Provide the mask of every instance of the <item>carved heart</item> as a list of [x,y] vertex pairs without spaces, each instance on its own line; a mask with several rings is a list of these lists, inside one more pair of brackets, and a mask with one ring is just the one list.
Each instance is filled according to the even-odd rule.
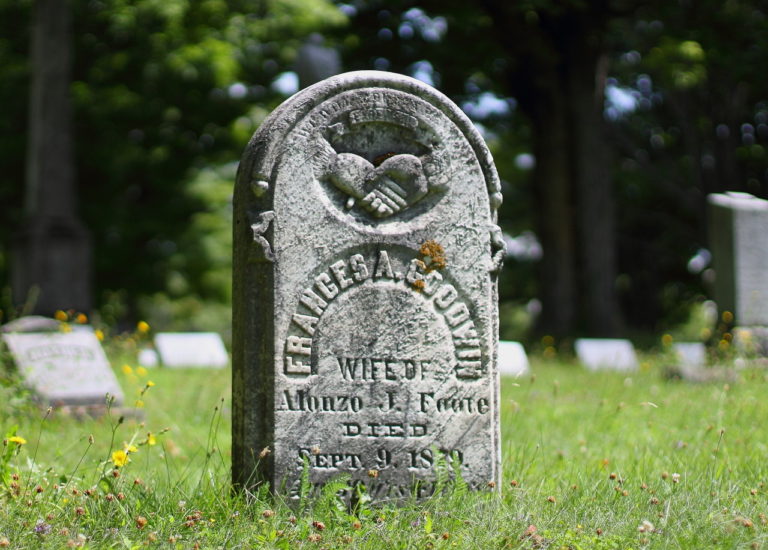
[[417,202],[427,194],[428,186],[421,161],[418,157],[408,154],[399,154],[387,159],[376,168],[361,156],[349,153],[340,153],[336,157],[331,168],[329,176],[332,183],[355,199],[359,199],[361,206],[375,217],[384,218],[399,212]]

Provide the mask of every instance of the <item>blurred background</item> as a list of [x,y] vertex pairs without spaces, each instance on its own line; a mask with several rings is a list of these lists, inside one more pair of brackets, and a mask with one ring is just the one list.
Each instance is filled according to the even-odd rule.
[[[485,138],[496,160],[505,199],[499,214],[509,253],[500,281],[501,338],[531,342],[546,337],[653,335],[666,330],[695,340],[712,284],[706,194],[731,190],[768,198],[768,2],[756,0],[476,0],[407,1],[255,0],[0,0],[0,289],[4,321],[26,312],[52,314],[55,309],[75,309],[113,327],[132,326],[141,318],[158,330],[215,330],[227,336],[230,323],[231,279],[231,196],[238,159],[251,135],[274,107],[301,88],[338,72],[362,69],[386,70],[413,76],[441,90],[463,109]],[[47,273],[48,283],[33,284],[35,268]]]

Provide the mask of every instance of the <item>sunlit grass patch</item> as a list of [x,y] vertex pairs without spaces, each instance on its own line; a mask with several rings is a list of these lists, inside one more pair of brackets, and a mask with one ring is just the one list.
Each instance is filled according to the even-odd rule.
[[768,372],[745,369],[730,383],[688,384],[663,378],[661,367],[649,356],[646,367],[633,374],[593,373],[563,362],[534,360],[533,376],[503,379],[501,398],[503,481],[497,492],[470,493],[463,484],[447,484],[445,492],[425,501],[374,505],[363,500],[351,512],[335,496],[340,484],[291,504],[269,495],[265,487],[253,494],[233,494],[230,489],[230,370],[149,369],[126,360],[113,362],[127,399],[124,407],[100,418],[77,419],[59,412],[10,406],[3,411],[5,472],[0,503],[0,547],[33,548],[156,546],[160,547],[301,548],[661,548],[759,547],[768,537],[768,465],[768,431],[761,425],[768,412],[765,396]]

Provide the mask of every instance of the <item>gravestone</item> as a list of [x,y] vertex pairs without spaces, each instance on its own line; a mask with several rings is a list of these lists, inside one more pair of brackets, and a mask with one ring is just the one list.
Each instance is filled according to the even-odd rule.
[[60,332],[61,323],[55,319],[43,316],[35,315],[30,315],[17,318],[0,327],[0,331],[5,332]]
[[137,362],[140,366],[149,367],[156,367],[159,365],[160,361],[158,353],[154,349],[148,348],[140,349],[137,355]]
[[734,334],[740,347],[753,350],[763,355],[768,355],[768,201],[758,198],[746,193],[728,192],[723,194],[712,194],[708,197],[710,208],[710,236],[715,274],[715,300],[721,312],[730,311],[734,316],[736,327]]
[[530,372],[530,365],[524,348],[521,343],[512,341],[499,341],[498,348],[498,367],[501,375],[521,376]]
[[680,364],[683,365],[693,367],[704,367],[706,364],[706,348],[704,344],[700,342],[678,342],[673,344],[673,348]]
[[119,406],[123,401],[123,394],[118,382],[98,339],[93,331],[81,330],[66,333],[62,332],[3,332],[2,337],[11,354],[24,383],[42,399],[52,405],[105,405],[105,398],[107,393],[115,397],[114,405]]
[[593,371],[600,370],[635,371],[639,366],[635,351],[630,341],[625,339],[592,339],[582,338],[575,341],[575,350],[579,361],[588,369]]
[[471,487],[499,486],[500,466],[497,353],[498,325],[496,276],[501,266],[504,243],[495,221],[501,198],[497,174],[484,142],[465,115],[443,95],[415,79],[387,73],[365,71],[335,76],[294,95],[269,116],[250,142],[239,167],[234,200],[233,359],[233,475],[236,486],[247,487],[264,480],[296,497],[305,467],[311,483],[318,486],[341,474],[349,474],[354,485],[362,484],[374,499],[430,495],[439,468],[457,468]]
[[[154,344],[161,364],[167,367],[174,368],[197,367],[224,368],[229,364],[229,357],[220,335],[214,332],[188,332],[186,333],[157,333],[154,339]],[[149,358],[146,353],[145,358]]]

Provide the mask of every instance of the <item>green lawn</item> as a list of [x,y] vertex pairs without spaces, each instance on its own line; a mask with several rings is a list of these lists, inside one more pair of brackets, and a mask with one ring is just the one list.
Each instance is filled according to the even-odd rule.
[[[583,548],[768,548],[768,486],[768,428],[768,370],[740,370],[737,380],[696,385],[665,380],[655,362],[634,374],[590,373],[574,365],[534,360],[533,376],[502,380],[503,482],[500,493],[467,493],[460,484],[425,502],[400,506],[362,507],[355,516],[338,506],[330,488],[323,496],[292,508],[263,494],[232,498],[229,492],[230,370],[155,370],[126,373],[115,364],[129,404],[143,400],[143,420],[129,413],[121,424],[116,416],[78,421],[57,411],[28,413],[23,401],[14,402],[12,389],[4,389],[3,425],[6,432],[15,424],[27,444],[8,443],[7,485],[0,501],[0,544],[17,548],[115,547],[244,548]],[[113,478],[111,452],[126,445],[134,444],[138,450]],[[150,432],[157,444],[146,444]]]

